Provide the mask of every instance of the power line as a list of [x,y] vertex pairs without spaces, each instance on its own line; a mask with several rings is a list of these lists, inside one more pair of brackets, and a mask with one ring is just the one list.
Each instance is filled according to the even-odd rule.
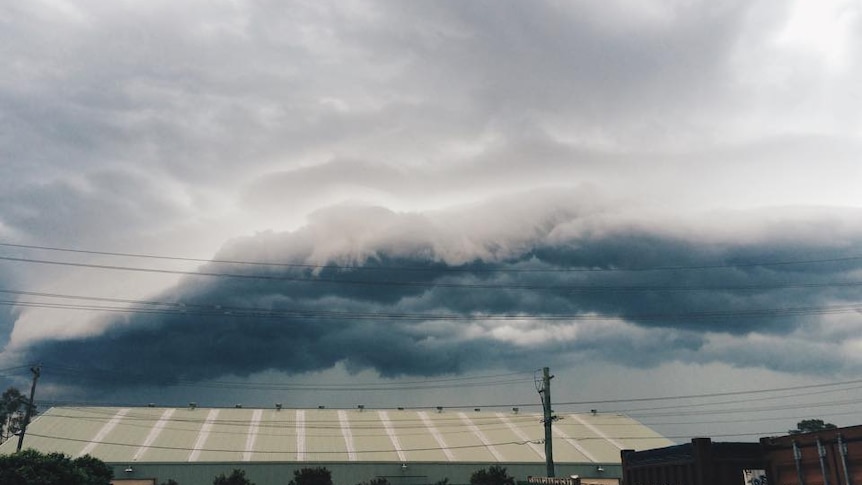
[[[785,417],[767,417],[735,419],[724,419],[708,421],[666,422],[660,422],[638,421],[642,424],[650,426],[668,426],[675,425],[684,426],[697,425],[716,424],[741,423],[775,421],[787,421],[790,419],[800,419],[799,417],[795,418]],[[859,411],[855,410],[853,411],[842,412],[820,413],[817,414],[818,418],[825,418],[837,416],[858,415]]]
[[[201,425],[208,424],[226,429],[213,428],[208,432],[227,436],[246,435],[250,423],[248,420],[192,419],[176,418],[172,416],[168,423],[159,429],[192,433],[197,433]],[[340,423],[333,424],[331,420],[312,421],[306,420],[302,426],[304,435],[308,437],[325,437],[342,436],[343,429]],[[268,430],[270,436],[296,437],[296,423],[291,421],[281,421],[261,420],[254,423],[259,429]],[[428,427],[419,419],[414,419],[405,424],[404,420],[389,419],[399,436],[424,436],[428,434]],[[380,424],[364,424],[360,421],[351,421],[350,428],[355,437],[388,437],[388,431]],[[441,424],[439,418],[434,421],[436,431],[442,435],[452,435],[471,434],[475,432],[464,426],[459,416]],[[475,427],[485,431],[510,430],[509,424],[498,419],[479,419],[474,417],[470,419]],[[50,417],[95,423],[106,423],[115,417],[115,413],[107,413],[99,417],[86,417],[78,415],[52,412]],[[126,414],[117,426],[135,428],[152,429],[155,417],[149,416],[136,418]],[[539,422],[539,416],[525,416],[529,419],[510,420],[510,423],[525,424]],[[184,424],[196,427],[177,427]]]
[[[399,450],[403,452],[439,451],[446,449],[451,450],[482,448],[512,445],[540,444],[543,440],[528,440],[524,441],[513,441],[482,443],[470,445],[461,445],[441,447],[405,448]],[[691,435],[681,435],[679,436],[590,436],[577,438],[578,441],[603,441],[608,439],[623,440],[651,440],[688,439],[692,437]],[[53,436],[30,433],[34,436],[46,439],[112,446],[140,448],[141,443],[126,443],[102,441],[96,441],[58,436]],[[194,451],[207,452],[240,453],[246,450],[236,449],[225,449],[193,448],[174,446],[155,445],[151,444],[147,448],[152,449],[190,452]],[[784,434],[784,431],[763,431],[759,432],[714,434],[713,437],[743,436],[772,436]],[[256,454],[279,455],[295,455],[297,451],[283,450],[252,450]],[[356,449],[352,451],[358,455],[365,454],[393,452],[393,449],[380,449],[370,450]],[[346,454],[347,450],[305,450],[310,454]]]
[[784,399],[791,397],[800,397],[814,395],[821,395],[826,393],[843,392],[853,390],[862,389],[862,385],[852,387],[836,389],[819,390],[807,392],[777,395],[778,396],[761,396],[753,398],[729,400],[715,402],[680,404],[669,406],[628,409],[614,409],[613,412],[629,414],[647,411],[665,410],[715,406],[730,404],[736,404],[746,402],[761,402],[765,400]]
[[472,289],[490,289],[546,291],[581,292],[614,291],[621,292],[666,291],[670,292],[693,291],[761,291],[777,289],[793,289],[843,287],[862,287],[862,281],[839,281],[820,283],[788,283],[761,285],[726,285],[722,286],[694,285],[659,286],[655,285],[562,285],[459,283],[435,281],[387,280],[364,280],[315,276],[296,276],[241,273],[229,273],[209,271],[194,271],[114,265],[0,256],[0,260],[14,262],[64,266],[93,269],[221,278],[247,279],[303,283],[372,286]]
[[497,314],[473,312],[469,314],[409,313],[310,310],[271,310],[255,308],[233,307],[203,307],[196,309],[183,308],[182,304],[171,304],[175,308],[143,308],[112,306],[63,304],[58,303],[0,300],[0,306],[109,312],[133,314],[151,314],[164,315],[272,318],[278,319],[289,318],[302,318],[332,320],[371,320],[428,321],[535,321],[570,321],[575,320],[598,321],[619,320],[658,321],[679,321],[702,320],[746,317],[751,318],[786,316],[830,315],[862,312],[862,304],[823,306],[769,308],[742,310],[710,311],[670,313],[636,313],[614,314],[576,313],[552,314]]
[[636,416],[643,417],[657,417],[701,415],[732,414],[736,414],[742,412],[750,413],[765,412],[773,412],[779,410],[786,410],[815,408],[855,404],[859,403],[859,399],[850,399],[841,401],[833,401],[822,403],[799,403],[776,406],[758,407],[731,408],[720,410],[705,410],[685,412],[685,411],[657,413],[648,413],[636,414]]
[[[170,420],[170,424],[202,426],[206,422],[224,429],[211,428],[210,433],[229,436],[234,435],[246,435],[249,424],[248,420],[233,419],[179,418],[174,414]],[[653,422],[638,420],[641,424],[651,426],[689,426],[737,423],[755,423],[799,419],[801,418],[786,417],[770,417],[672,422],[661,421]],[[83,408],[67,408],[84,413],[90,413],[96,416],[86,416],[79,414],[66,414],[54,411],[50,414],[50,418],[63,418],[96,423],[107,423],[116,416],[115,410],[100,410]],[[305,436],[318,437],[342,436],[342,426],[329,420],[310,420],[306,418],[303,428]],[[256,427],[270,431],[269,436],[296,437],[296,422],[288,419],[279,421],[264,419],[255,422]],[[390,416],[389,420],[400,436],[420,436],[427,435],[427,427],[421,419],[401,419]],[[435,427],[441,435],[472,434],[471,430],[464,427],[460,417],[441,418],[437,416],[434,421]],[[378,424],[370,424],[374,419],[351,421],[350,429],[359,437],[386,437],[389,433]],[[471,417],[472,424],[483,431],[504,431],[510,429],[509,424],[496,417]],[[151,429],[155,418],[151,415],[126,413],[118,426]],[[524,424],[541,422],[541,414],[526,414],[510,415],[505,418],[509,423]],[[180,427],[167,424],[160,429],[193,433],[199,431],[198,427]],[[818,417],[857,415],[858,411],[818,413]],[[602,428],[625,427],[633,426],[629,421],[625,423],[602,423]],[[830,407],[832,403],[821,403],[821,406],[798,406],[799,409],[810,407]],[[289,409],[278,411],[270,409],[271,412],[286,413]],[[850,401],[833,405],[856,404]],[[566,419],[567,414],[563,414],[559,419]],[[231,428],[242,429],[233,432]],[[365,414],[372,414],[366,410]]]
[[[489,446],[524,445],[537,442],[529,440],[525,441],[513,441],[494,443],[481,443],[473,445],[461,445],[444,447],[406,448],[399,449],[403,452],[438,451],[445,449],[453,450],[462,449],[485,448]],[[32,433],[29,435],[47,439],[85,443],[95,443],[101,445],[140,448],[141,443],[128,443],[96,441],[66,437],[42,435]],[[245,450],[233,449],[213,449],[150,445],[146,448],[165,450],[186,451],[240,453]],[[347,454],[347,450],[306,450],[307,454]],[[295,455],[297,451],[253,450],[254,454],[286,454]],[[385,449],[365,450],[357,449],[352,452],[356,454],[387,453],[393,449]],[[634,437],[630,439],[667,439],[663,437]]]
[[737,395],[758,394],[794,390],[823,388],[853,384],[862,384],[862,379],[837,382],[792,386],[775,388],[709,393],[681,395],[639,398],[586,401],[574,401],[559,403],[555,405],[573,405],[596,404],[604,404],[630,402],[643,402],[667,400],[706,398]]
[[[505,416],[500,413],[475,416],[471,418],[474,425],[486,431],[508,429],[506,422],[527,423],[540,421],[538,412]],[[53,418],[65,418],[105,423],[116,416],[116,409],[85,407],[67,407],[62,410],[76,411],[73,415],[54,411],[49,415]],[[233,419],[227,418],[211,419],[193,411],[182,416],[174,414],[169,421],[178,425],[184,423],[198,426],[207,422],[225,428],[248,428],[250,422],[246,419]],[[351,408],[351,430],[357,431],[357,436],[370,437],[385,436],[381,433],[362,433],[362,431],[380,431],[379,419],[373,409],[364,409],[358,412]],[[858,403],[856,399],[841,401],[801,404],[690,413],[683,413],[689,415],[772,411],[782,409],[794,409],[839,406]],[[281,419],[261,418],[255,425],[261,428],[286,431],[279,436],[294,436],[296,421],[291,419],[289,410],[299,411],[301,409],[289,408],[276,410],[269,408],[272,417],[280,415]],[[330,419],[305,418],[303,428],[309,430],[338,432],[332,434],[314,433],[316,437],[341,436],[342,425],[332,423]],[[443,434],[468,433],[463,428],[460,416],[451,415],[436,415],[434,419],[435,426]],[[389,416],[388,421],[394,424],[400,435],[418,435],[426,433],[412,433],[408,430],[428,429],[420,418]],[[145,408],[139,407],[134,411],[124,414],[122,425],[151,428],[154,417],[153,412],[145,413]],[[791,418],[769,418],[687,422],[683,423],[661,422],[650,425],[692,425],[716,423],[773,421],[792,419]],[[214,430],[210,432],[230,435],[244,435],[247,431]],[[163,428],[194,433],[194,429],[167,426]],[[615,424],[629,427],[631,423],[602,423],[602,427],[611,427]],[[842,415],[855,413],[820,413],[821,416]],[[678,415],[678,413],[657,415],[662,416]],[[390,409],[380,409],[376,411],[393,411]],[[138,425],[134,422],[148,423]]]
[[409,266],[391,266],[383,267],[324,264],[326,265],[292,263],[194,258],[136,253],[115,252],[8,243],[0,242],[0,246],[19,248],[94,255],[113,256],[178,261],[281,267],[313,269],[376,270],[437,271],[502,272],[520,273],[577,272],[630,272],[680,270],[692,270],[768,266],[833,263],[839,262],[862,261],[862,256],[855,256],[793,260],[761,261],[748,261],[695,265],[680,265],[622,268],[550,268],[546,269],[530,268],[436,268]]
[[[858,387],[835,389],[827,389],[846,386],[856,386],[862,384],[862,379],[780,387],[681,395],[606,399],[598,400],[554,402],[555,407],[647,402],[673,401],[735,396],[762,395],[772,393],[783,393],[791,391],[811,391],[816,389],[820,392],[838,392],[858,389]],[[305,385],[294,383],[254,383],[223,381],[214,381],[209,383],[218,388],[234,388],[234,386],[254,390],[336,390],[340,391],[353,390],[365,391],[374,390],[413,390],[409,387],[401,387],[397,385],[382,387],[376,384],[364,385],[353,388],[349,385]],[[444,405],[438,406],[445,409],[506,408],[517,407],[522,408],[537,407],[541,404],[531,403],[500,403],[486,404]],[[74,374],[91,373],[93,370],[43,363],[43,368]],[[670,407],[657,407],[613,411],[619,413],[630,413],[698,406],[701,404],[678,404]],[[500,374],[492,376],[479,376],[464,378],[475,380],[513,376],[528,374],[525,372],[508,374]],[[422,405],[400,407],[406,410],[436,410],[437,406]],[[813,393],[803,392],[780,396],[766,397],[760,399],[776,399],[809,395]],[[750,401],[747,399],[717,403],[704,403],[703,405],[733,404]],[[121,374],[128,377],[128,372],[105,371],[109,373]],[[409,385],[420,384],[423,381],[408,381]],[[514,382],[525,382],[533,379],[521,379]],[[184,387],[197,387],[199,384],[190,384]],[[385,410],[393,410],[396,408],[379,408]],[[473,383],[469,386],[475,386],[482,383]],[[502,381],[490,381],[494,384]],[[431,382],[436,385],[440,382]]]
[[522,314],[458,314],[387,312],[372,312],[289,309],[274,310],[270,308],[229,306],[218,304],[198,304],[192,303],[98,297],[52,293],[34,292],[0,289],[0,293],[45,297],[50,298],[101,302],[125,305],[136,305],[140,307],[67,304],[35,301],[7,300],[0,300],[0,305],[42,308],[170,315],[175,314],[205,316],[221,316],[225,315],[275,318],[298,317],[338,319],[360,319],[437,320],[479,320],[565,319],[581,319],[594,320],[628,318],[646,319],[681,318],[694,318],[756,316],[801,315],[851,313],[862,311],[862,305],[845,305],[768,309],[736,310],[721,312],[693,312],[677,314],[639,314],[617,315],[571,314],[526,315]]
[[[514,377],[529,375],[526,371],[502,374],[471,376],[405,381],[388,384],[368,383],[336,384],[308,384],[285,382],[261,382],[217,381],[199,382],[180,378],[175,385],[181,387],[191,387],[225,389],[273,390],[332,391],[394,391],[459,388],[470,387],[484,387],[516,384],[533,380],[527,377],[518,379]],[[100,375],[113,374],[127,379],[135,377],[127,372],[107,369],[85,369],[48,363],[43,363],[43,367],[61,374],[73,375],[91,374],[95,373]]]

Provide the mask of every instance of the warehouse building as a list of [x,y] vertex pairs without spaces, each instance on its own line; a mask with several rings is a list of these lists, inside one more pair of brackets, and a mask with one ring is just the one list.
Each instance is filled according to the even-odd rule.
[[[74,458],[89,454],[113,466],[116,485],[150,485],[173,479],[182,485],[211,483],[214,476],[241,468],[256,485],[286,485],[297,469],[308,467],[324,467],[331,471],[335,485],[353,485],[382,476],[394,485],[424,485],[448,479],[451,484],[466,484],[474,471],[494,465],[503,466],[516,480],[525,481],[528,476],[546,476],[542,415],[518,412],[517,407],[506,412],[453,409],[283,409],[278,405],[270,409],[232,408],[201,409],[193,404],[184,408],[135,407],[54,407],[36,418],[27,429],[24,446],[44,452],[62,452]],[[578,475],[587,483],[617,483],[621,475],[620,450],[640,450],[673,445],[671,441],[626,416],[593,412],[582,414],[563,414],[552,425],[556,476]],[[0,454],[14,453],[17,439],[0,445]]]

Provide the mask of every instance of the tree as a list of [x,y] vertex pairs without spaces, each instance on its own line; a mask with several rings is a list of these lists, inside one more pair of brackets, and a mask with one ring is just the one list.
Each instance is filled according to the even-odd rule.
[[89,455],[85,455],[72,461],[73,466],[79,470],[84,476],[84,483],[89,484],[98,484],[109,483],[113,477],[113,470],[106,464],[102,461]]
[[215,477],[213,481],[213,485],[256,485],[245,477],[245,470],[234,469],[228,477],[223,473]]
[[826,423],[821,419],[808,419],[797,422],[797,429],[788,430],[788,434],[799,434],[820,431],[837,428],[837,426],[831,423]]
[[323,467],[318,467],[314,468],[303,468],[298,470],[294,470],[294,478],[289,483],[289,485],[332,485],[331,472]]
[[470,482],[471,485],[514,485],[514,478],[508,475],[506,468],[494,465],[486,469],[481,469],[476,471],[471,475]]
[[61,453],[51,453],[45,454],[31,449],[10,455],[0,456],[0,482],[4,485],[108,485],[113,477],[113,471],[102,461],[87,455],[73,460]]
[[24,406],[24,397],[18,389],[10,386],[0,397],[0,443],[11,437],[20,428],[21,411]]

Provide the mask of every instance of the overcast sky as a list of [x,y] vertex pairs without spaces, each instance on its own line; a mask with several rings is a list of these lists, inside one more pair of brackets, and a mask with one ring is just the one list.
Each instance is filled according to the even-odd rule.
[[[582,411],[597,407],[628,411],[675,439],[732,432],[748,440],[815,416],[847,426],[858,416],[859,384],[766,394],[765,411],[721,415],[705,405],[674,421],[648,414],[682,400],[634,406],[628,399],[805,386],[855,380],[862,369],[862,97],[862,5],[853,1],[396,1],[0,1],[0,331],[0,365],[9,384],[28,386],[27,364],[43,363],[42,397],[62,401],[270,405],[272,399],[294,406],[505,404],[538,401],[531,372],[551,365],[560,402],[620,400],[565,408]],[[471,388],[397,389],[417,383],[477,383]],[[387,390],[337,391],[346,382],[390,386]],[[755,406],[738,396],[722,398],[727,412]],[[519,381],[496,386],[489,376],[521,372]],[[286,383],[317,385],[312,391],[285,390]]]

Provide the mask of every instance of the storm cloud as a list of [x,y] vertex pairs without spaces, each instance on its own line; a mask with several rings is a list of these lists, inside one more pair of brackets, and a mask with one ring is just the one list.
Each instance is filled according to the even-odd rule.
[[[332,368],[338,363],[353,371],[371,369],[383,377],[449,375],[477,369],[521,368],[539,355],[565,366],[587,359],[637,366],[653,366],[665,362],[716,362],[799,372],[799,359],[787,359],[783,346],[808,356],[803,366],[814,373],[847,373],[861,364],[848,353],[844,359],[822,350],[856,344],[862,263],[857,250],[862,239],[862,219],[858,210],[769,211],[706,213],[688,220],[656,219],[571,191],[544,191],[457,210],[428,213],[397,213],[378,207],[336,207],[317,212],[307,226],[292,232],[260,234],[231,241],[195,276],[185,276],[178,286],[152,299],[150,307],[131,305],[137,312],[108,324],[103,334],[39,341],[25,346],[29,360],[78,363],[86,385],[115,386],[173,384],[274,370],[295,374]],[[737,355],[735,351],[758,339],[775,339],[774,351]],[[220,261],[249,261],[255,265]]]
[[521,2],[414,1],[291,2],[35,0],[0,4],[0,192],[0,368],[22,370],[10,377],[25,386],[29,364],[46,365],[39,391],[56,398],[146,396],[173,384],[174,399],[186,400],[184,386],[232,376],[238,381],[345,377],[344,373],[393,382],[417,376],[466,375],[492,369],[533,369],[547,365],[569,371],[572,395],[594,374],[593,393],[640,371],[629,383],[644,393],[695,375],[685,388],[708,393],[707,382],[733,386],[751,375],[792,385],[859,374],[860,331],[862,131],[860,5],[844,0]]

